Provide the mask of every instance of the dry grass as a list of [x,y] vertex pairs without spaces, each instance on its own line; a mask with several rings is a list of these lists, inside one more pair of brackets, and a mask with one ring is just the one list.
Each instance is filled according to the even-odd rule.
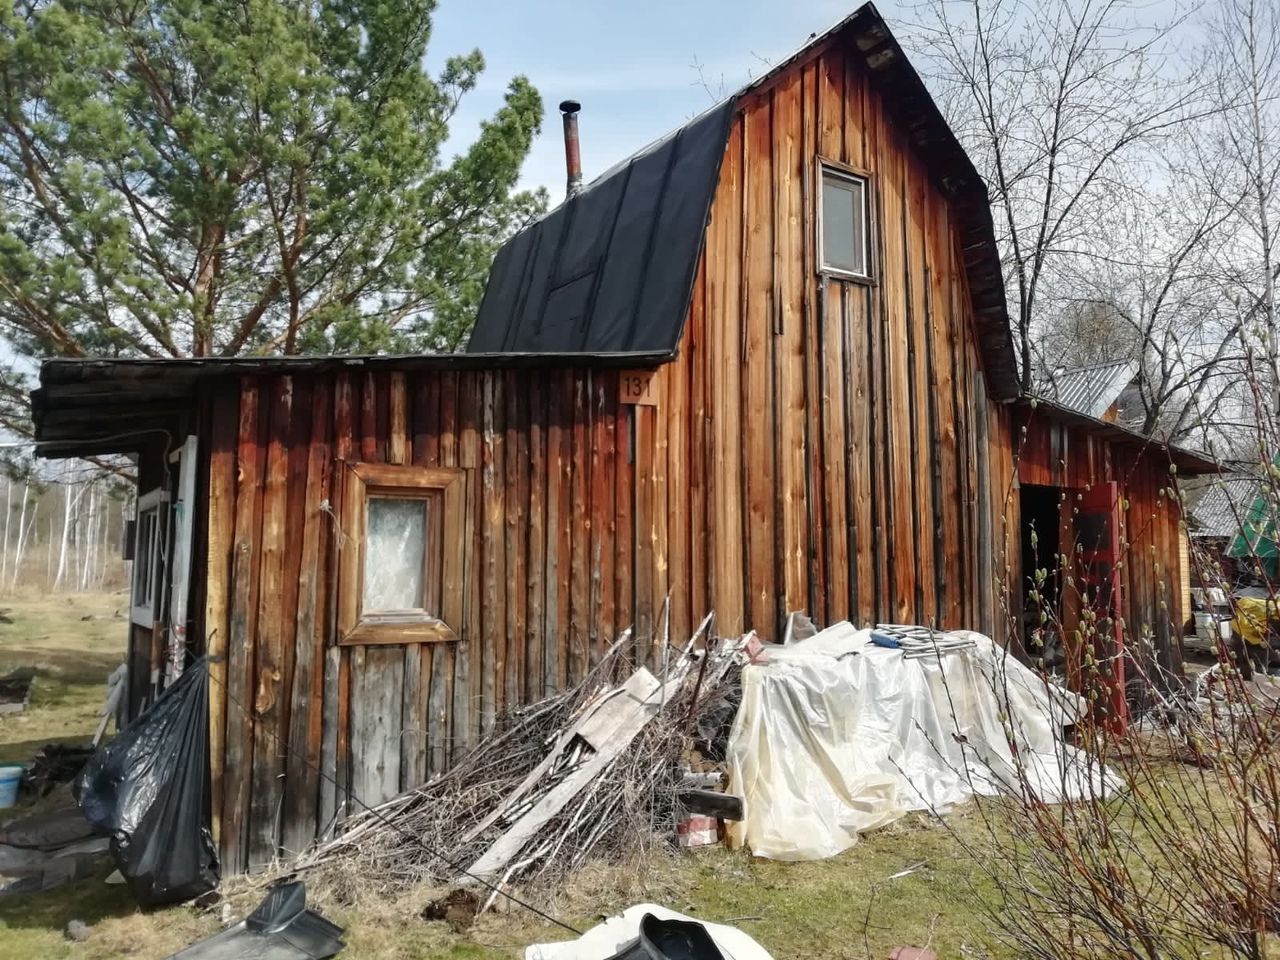
[[[656,902],[709,921],[731,922],[752,934],[780,960],[833,957],[881,960],[896,943],[931,944],[941,957],[1012,958],[985,945],[982,921],[970,897],[990,895],[978,870],[949,831],[914,816],[875,833],[833,860],[791,864],[767,861],[716,848],[615,865],[592,864],[547,900],[551,913],[582,930],[636,902]],[[45,957],[102,960],[109,958],[160,958],[217,930],[217,915],[188,906],[146,913],[135,908],[122,888],[104,886],[100,877],[40,896],[0,902],[0,957]],[[442,922],[424,922],[418,914],[441,890],[423,884],[389,898],[357,874],[344,877],[330,870],[308,879],[309,902],[347,929],[345,957],[373,960],[446,957],[461,960],[520,957],[528,944],[567,938],[569,934],[513,906],[484,916],[470,929],[458,935]],[[262,892],[242,880],[228,884],[227,897],[236,918],[252,909]],[[67,944],[60,933],[73,917],[93,926],[85,944]],[[951,818],[954,829],[968,831],[971,814],[962,811]],[[548,890],[523,890],[524,895],[544,900]],[[890,880],[891,875],[921,863],[910,875]]]
[[22,714],[0,717],[0,762],[27,762],[36,749],[52,741],[82,742],[91,736],[106,694],[105,679],[123,661],[128,629],[127,595],[122,592],[82,594],[52,594],[25,590],[13,595],[0,596],[0,611],[13,622],[0,624],[0,674],[17,669],[34,669],[36,679],[29,708]]

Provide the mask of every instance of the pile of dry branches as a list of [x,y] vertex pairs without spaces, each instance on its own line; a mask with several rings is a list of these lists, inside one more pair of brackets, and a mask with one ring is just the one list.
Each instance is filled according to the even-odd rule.
[[[376,888],[391,891],[421,882],[467,882],[465,871],[517,820],[547,795],[552,785],[593,753],[589,744],[566,734],[595,706],[620,689],[616,680],[632,674],[625,641],[619,641],[580,683],[565,692],[507,713],[485,739],[447,771],[415,790],[350,818],[340,836],[313,849],[288,867],[294,872],[336,865],[353,870]],[[642,853],[654,845],[674,845],[677,821],[683,816],[677,798],[683,758],[697,736],[700,716],[719,724],[731,693],[735,656],[729,644],[711,652],[692,652],[693,640],[684,652],[676,651],[654,671],[659,681],[668,676],[664,697],[654,716],[624,750],[538,830],[497,880],[556,886],[589,859],[616,860]]]

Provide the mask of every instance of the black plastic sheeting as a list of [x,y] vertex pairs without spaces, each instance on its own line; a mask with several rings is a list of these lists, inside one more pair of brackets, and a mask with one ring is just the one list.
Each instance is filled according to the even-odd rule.
[[134,895],[144,907],[187,901],[216,887],[219,880],[217,856],[210,829],[210,803],[207,660],[201,659],[190,666],[152,705],[91,759],[74,784],[75,796],[88,822],[111,835],[111,855]]
[[670,919],[660,919],[652,914],[645,914],[641,921],[639,935],[636,939],[622,946],[609,960],[725,960],[724,956],[702,924],[695,922]]
[[602,177],[512,239],[497,253],[467,352],[582,353],[654,352],[673,355],[682,331],[736,100],[731,97]]
[[244,921],[173,955],[168,960],[325,960],[338,954],[345,945],[341,938],[344,929],[305,908],[305,885],[296,881],[278,886],[269,891],[265,899]]

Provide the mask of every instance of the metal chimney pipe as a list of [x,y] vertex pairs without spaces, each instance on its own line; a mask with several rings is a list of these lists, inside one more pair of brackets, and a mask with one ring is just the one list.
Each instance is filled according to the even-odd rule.
[[577,115],[581,108],[581,104],[574,100],[565,100],[558,105],[563,117],[563,128],[567,174],[566,199],[571,199],[582,190],[582,172]]

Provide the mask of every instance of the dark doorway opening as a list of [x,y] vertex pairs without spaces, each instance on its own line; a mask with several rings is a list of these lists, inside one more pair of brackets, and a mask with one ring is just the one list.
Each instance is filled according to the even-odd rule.
[[1061,637],[1061,612],[1060,513],[1063,491],[1059,487],[1023,484],[1020,491],[1021,527],[1021,563],[1022,637],[1025,651],[1035,660],[1042,660],[1046,666],[1059,666],[1064,658]]

